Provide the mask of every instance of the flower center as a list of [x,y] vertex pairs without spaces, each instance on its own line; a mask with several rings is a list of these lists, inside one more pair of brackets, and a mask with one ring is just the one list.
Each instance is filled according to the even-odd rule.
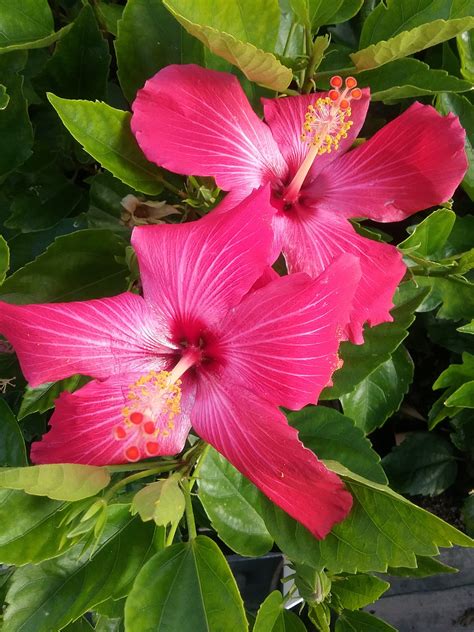
[[356,78],[348,77],[345,81],[345,86],[341,93],[343,82],[341,76],[333,76],[330,81],[331,89],[326,97],[320,98],[313,104],[309,105],[302,128],[301,141],[309,145],[308,153],[288,187],[284,195],[284,201],[291,205],[296,199],[306,177],[313,163],[317,156],[338,149],[340,140],[347,137],[347,133],[352,125],[350,101],[361,99],[362,91],[357,86]]
[[133,462],[158,455],[163,441],[174,430],[174,420],[181,412],[181,376],[199,360],[199,353],[190,349],[180,360],[171,372],[167,371],[150,371],[128,387],[126,396],[127,404],[122,410],[123,419],[121,423],[115,426],[113,430],[113,436],[116,441],[123,442],[123,452],[125,460]]

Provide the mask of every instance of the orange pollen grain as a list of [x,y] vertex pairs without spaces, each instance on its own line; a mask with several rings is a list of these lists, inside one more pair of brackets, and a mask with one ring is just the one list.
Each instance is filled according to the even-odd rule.
[[336,75],[331,78],[330,83],[331,87],[335,88],[339,88],[342,86],[343,82],[342,77],[337,75]]
[[362,92],[360,88],[356,88],[351,91],[351,95],[352,99],[357,100],[361,98],[362,96]]
[[129,417],[131,422],[136,425],[140,425],[142,422],[144,417],[142,413],[135,411],[137,412],[132,412]]
[[126,437],[126,433],[125,429],[121,426],[118,426],[114,428],[114,435],[117,440],[122,440]]
[[351,76],[346,78],[345,83],[346,87],[349,89],[355,88],[357,85],[357,80],[353,77]]
[[153,434],[155,431],[155,424],[151,421],[147,421],[143,426],[143,431],[147,434]]
[[146,443],[146,450],[148,454],[152,456],[157,454],[159,449],[159,444],[156,442],[151,442],[151,441]]

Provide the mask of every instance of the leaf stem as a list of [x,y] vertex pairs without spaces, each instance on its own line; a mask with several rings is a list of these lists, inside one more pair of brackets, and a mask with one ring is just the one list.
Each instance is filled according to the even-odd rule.
[[166,472],[171,470],[175,468],[175,464],[166,464],[168,465],[163,465],[141,471],[126,477],[117,482],[117,483],[108,489],[104,495],[104,500],[109,501],[116,492],[124,487],[130,483],[137,481],[155,474]]
[[185,498],[185,512],[186,520],[188,531],[189,539],[192,540],[197,537],[197,533],[196,526],[192,505],[191,488],[192,490],[193,480],[188,482],[183,482],[182,487]]

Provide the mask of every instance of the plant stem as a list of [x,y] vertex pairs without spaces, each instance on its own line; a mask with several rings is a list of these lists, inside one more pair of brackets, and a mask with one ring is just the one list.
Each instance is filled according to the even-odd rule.
[[188,531],[189,539],[191,540],[197,538],[197,533],[196,526],[192,504],[191,490],[193,482],[189,481],[190,482],[183,482],[182,487],[184,493],[185,499],[185,513]]
[[135,473],[120,480],[114,485],[108,489],[104,495],[104,499],[107,501],[111,499],[116,492],[130,483],[134,482],[141,479],[151,476],[155,474],[166,472],[171,470],[175,468],[174,464],[167,464]]
[[163,176],[159,176],[158,179],[160,181],[164,188],[172,192],[176,195],[182,199],[186,199],[188,197],[186,193],[183,191],[179,189],[167,181]]

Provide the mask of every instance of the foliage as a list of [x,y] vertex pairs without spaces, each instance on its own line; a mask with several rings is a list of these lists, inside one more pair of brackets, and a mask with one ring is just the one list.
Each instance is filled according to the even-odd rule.
[[[395,629],[362,609],[381,597],[390,585],[376,572],[415,578],[454,571],[437,559],[439,547],[474,545],[470,538],[405,497],[451,494],[461,507],[466,533],[474,537],[474,418],[474,216],[474,104],[473,5],[465,0],[390,0],[372,3],[355,0],[49,0],[0,0],[0,300],[17,304],[92,299],[140,289],[136,260],[130,245],[131,228],[138,224],[188,221],[209,213],[220,193],[211,179],[179,176],[148,162],[130,130],[130,104],[147,79],[169,64],[194,63],[235,73],[257,112],[261,113],[260,97],[303,93],[328,86],[330,75],[355,76],[362,87],[370,86],[375,105],[360,136],[367,137],[418,99],[458,118],[466,131],[467,174],[450,202],[374,233],[372,225],[359,223],[355,230],[397,245],[409,269],[394,298],[393,321],[365,329],[364,344],[341,343],[341,364],[318,404],[287,415],[304,445],[342,477],[355,502],[351,514],[321,542],[271,502],[216,451],[191,440],[181,456],[122,466],[28,465],[28,446],[45,432],[58,395],[79,389],[89,378],[80,375],[34,388],[26,385],[11,348],[0,338],[0,565],[0,597],[5,602],[0,625],[6,632],[143,630],[291,632],[307,630],[303,614],[286,608],[296,589],[305,601],[309,620],[319,632]],[[295,586],[271,592],[253,613],[247,612],[225,553],[261,557],[273,549],[286,554]],[[142,214],[126,212],[121,200],[133,195]]]

